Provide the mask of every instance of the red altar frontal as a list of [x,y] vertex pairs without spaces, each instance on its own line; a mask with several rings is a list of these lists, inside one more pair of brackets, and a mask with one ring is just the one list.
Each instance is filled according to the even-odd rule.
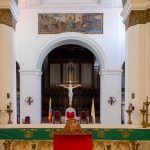
[[74,119],[69,119],[71,120],[68,120],[64,129],[60,130],[56,130],[54,133],[54,138],[53,149],[56,150],[92,150],[92,133],[90,132],[85,132],[80,126],[79,121]]
[[92,136],[90,135],[54,135],[54,140],[53,147],[54,145],[54,150],[92,150]]

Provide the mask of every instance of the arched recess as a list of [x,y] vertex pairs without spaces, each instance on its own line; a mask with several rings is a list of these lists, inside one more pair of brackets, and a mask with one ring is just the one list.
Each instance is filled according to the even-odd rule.
[[100,65],[100,68],[103,69],[107,69],[107,60],[103,50],[100,46],[99,44],[89,37],[83,34],[79,33],[64,33],[56,35],[53,39],[49,40],[44,44],[43,45],[39,50],[35,64],[36,69],[41,70],[43,62],[45,58],[48,54],[50,52],[57,47],[61,46],[62,45],[73,44],[82,46],[90,50],[96,57]]
[[63,34],[59,34],[53,37],[53,39],[48,40],[40,49],[38,55],[37,53],[37,57],[36,61],[35,66],[37,70],[42,71],[42,65],[44,61],[44,60],[49,53],[56,48],[63,45],[72,44],[81,46],[86,48],[92,52],[95,55],[96,59],[100,65],[100,69],[104,69],[104,70],[108,68],[107,65],[107,61],[104,53],[102,49],[99,44],[89,37],[85,35],[78,33],[61,33]]

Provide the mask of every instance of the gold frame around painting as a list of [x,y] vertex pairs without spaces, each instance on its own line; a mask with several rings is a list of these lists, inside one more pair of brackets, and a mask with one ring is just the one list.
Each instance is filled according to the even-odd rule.
[[103,13],[65,13],[52,14],[48,13],[41,13],[39,14],[38,15],[38,33],[41,34],[56,34],[66,32],[78,32],[86,34],[103,34]]

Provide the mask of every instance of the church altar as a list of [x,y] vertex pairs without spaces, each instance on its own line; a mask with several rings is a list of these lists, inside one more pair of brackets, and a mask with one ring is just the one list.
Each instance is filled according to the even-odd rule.
[[[139,126],[120,125],[118,126],[113,125],[109,126],[105,126],[98,124],[81,124],[81,128],[82,128],[86,131],[91,131],[92,133],[92,144],[93,150],[100,150],[98,149],[107,150],[118,150],[122,149],[127,150],[149,150],[147,149],[150,145],[150,128],[142,128]],[[65,124],[41,124],[37,125],[29,124],[21,124],[17,125],[0,125],[0,149],[3,150],[27,150],[25,149],[32,150],[53,150],[53,134],[55,130],[62,129],[64,128]]]

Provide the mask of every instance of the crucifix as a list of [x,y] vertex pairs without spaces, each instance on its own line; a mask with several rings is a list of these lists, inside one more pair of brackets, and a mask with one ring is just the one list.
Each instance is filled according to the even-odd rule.
[[70,61],[67,66],[67,71],[68,79],[67,84],[60,84],[59,86],[67,89],[68,90],[69,104],[70,108],[72,105],[73,93],[73,89],[78,87],[82,85],[80,84],[73,84],[74,80],[73,82],[73,78],[74,70],[73,63]]
[[67,89],[68,89],[69,105],[71,108],[72,105],[73,91],[73,89],[78,87],[82,85],[78,84],[74,85],[70,83],[68,85],[62,84],[58,85]]

